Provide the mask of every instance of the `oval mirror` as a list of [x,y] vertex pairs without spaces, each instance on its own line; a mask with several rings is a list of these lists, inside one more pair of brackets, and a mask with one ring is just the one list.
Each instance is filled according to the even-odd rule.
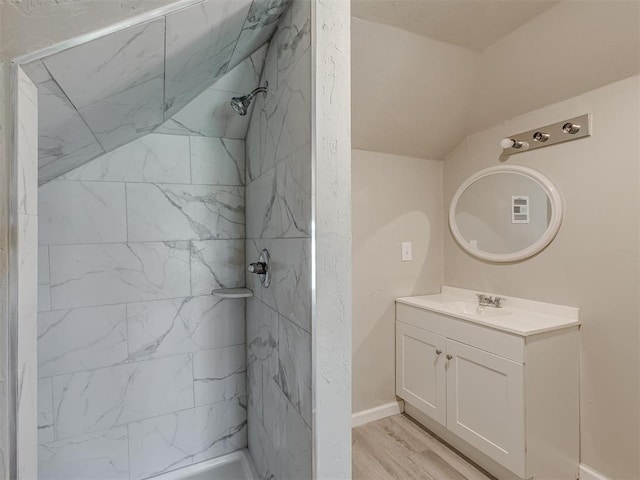
[[553,240],[561,225],[563,213],[562,199],[558,191],[548,178],[533,169],[520,166],[495,166],[478,172],[463,183],[453,197],[449,212],[449,224],[454,238],[465,251],[481,259],[497,262],[511,262],[527,258],[541,251]]

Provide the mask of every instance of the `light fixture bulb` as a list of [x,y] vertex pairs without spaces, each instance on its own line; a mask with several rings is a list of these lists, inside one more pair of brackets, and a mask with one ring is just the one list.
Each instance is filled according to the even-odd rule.
[[505,149],[510,148],[511,148],[515,145],[515,141],[513,139],[509,138],[503,138],[500,143],[501,148]]

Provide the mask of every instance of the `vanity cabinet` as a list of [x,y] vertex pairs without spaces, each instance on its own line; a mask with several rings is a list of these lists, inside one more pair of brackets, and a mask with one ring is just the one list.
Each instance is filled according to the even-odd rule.
[[444,365],[446,338],[442,336],[398,321],[396,325],[396,395],[412,403],[423,412],[441,424],[446,426],[446,390]]
[[447,418],[446,425],[449,430],[517,474],[523,473],[524,439],[524,365],[513,361],[467,345],[448,339],[446,353],[452,358],[446,361]]
[[522,470],[524,446],[524,414],[523,365],[513,361],[408,324],[396,322],[396,395],[415,406],[419,410],[469,443],[517,473]]
[[[499,478],[550,478],[576,480],[578,468],[578,339],[579,326],[573,325],[529,335],[510,332],[411,305],[411,299],[399,299],[396,308],[396,395],[404,400],[409,414],[413,411],[419,412],[426,426]],[[507,476],[502,467],[512,476]]]

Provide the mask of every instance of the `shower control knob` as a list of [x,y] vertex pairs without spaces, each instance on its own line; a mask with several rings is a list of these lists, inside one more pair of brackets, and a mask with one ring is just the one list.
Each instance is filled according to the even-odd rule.
[[248,268],[249,273],[255,273],[253,274],[263,275],[267,273],[267,267],[266,263],[262,262],[254,262],[256,263],[251,263]]
[[258,262],[248,264],[248,272],[258,275],[261,284],[264,288],[268,288],[270,284],[271,278],[270,254],[267,249],[263,249],[260,253],[259,257]]

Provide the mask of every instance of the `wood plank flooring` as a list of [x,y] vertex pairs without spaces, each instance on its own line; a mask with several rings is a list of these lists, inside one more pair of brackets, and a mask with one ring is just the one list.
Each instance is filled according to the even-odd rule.
[[406,415],[399,414],[352,429],[353,465],[352,480],[495,480],[435,438]]

